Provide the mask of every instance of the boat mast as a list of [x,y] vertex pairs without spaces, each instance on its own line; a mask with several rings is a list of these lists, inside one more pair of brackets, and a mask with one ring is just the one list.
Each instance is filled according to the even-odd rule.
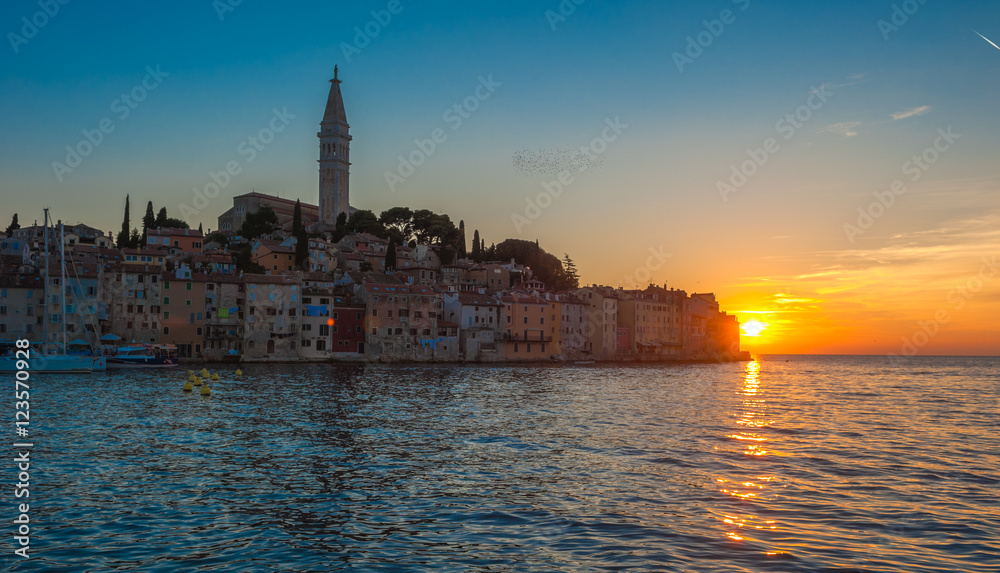
[[43,333],[42,354],[47,355],[48,338],[49,308],[48,292],[49,272],[49,259],[48,214],[48,209],[44,208],[44,259],[43,302]]
[[59,223],[60,231],[60,252],[61,264],[60,299],[61,303],[60,314],[60,320],[62,327],[62,354],[67,354],[66,326],[66,319],[65,315],[66,303],[65,294],[66,296],[66,275],[65,252],[64,227],[60,219]]

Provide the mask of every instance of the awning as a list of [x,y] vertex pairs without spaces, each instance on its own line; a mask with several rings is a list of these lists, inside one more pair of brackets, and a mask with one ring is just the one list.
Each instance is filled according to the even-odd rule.
[[122,339],[118,336],[111,333],[105,335],[100,337],[101,342],[102,341],[117,341]]
[[82,339],[79,339],[69,342],[69,345],[74,346],[72,345],[83,346],[89,346],[90,342],[87,340]]

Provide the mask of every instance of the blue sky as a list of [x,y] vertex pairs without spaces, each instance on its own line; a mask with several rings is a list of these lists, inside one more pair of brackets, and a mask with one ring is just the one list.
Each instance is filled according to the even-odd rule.
[[[281,3],[246,0],[221,15],[212,0],[152,4],[70,1],[26,42],[11,46],[11,37],[41,9],[38,2],[15,0],[0,6],[0,27],[8,41],[0,48],[0,188],[4,225],[14,211],[29,223],[48,205],[56,216],[117,231],[126,192],[137,212],[150,200],[174,214],[229,161],[241,161],[242,171],[194,221],[211,229],[234,195],[252,190],[317,201],[317,132],[334,66],[339,64],[352,135],[352,205],[377,211],[396,205],[433,208],[480,230],[489,243],[509,237],[538,238],[548,250],[576,258],[587,282],[618,284],[646,265],[649,248],[672,252],[670,262],[649,272],[653,280],[692,290],[736,291],[760,275],[791,278],[810,272],[825,255],[898,247],[900,237],[912,237],[993,213],[997,209],[998,89],[1000,85],[1000,52],[972,31],[1000,42],[1000,4],[982,1],[849,1],[834,3],[744,0],[580,2],[400,2],[401,8],[368,44],[348,57],[344,49],[389,1]],[[513,220],[557,173],[516,169],[514,155],[562,157],[600,137],[607,121],[616,118],[629,127],[575,175],[572,184],[520,232]],[[899,178],[904,161],[933,144],[938,129],[950,127],[962,137],[873,227],[851,244],[843,231],[875,192]],[[834,94],[794,133],[742,187],[723,202],[716,185],[775,133],[776,122],[806,103],[815,88]],[[115,128],[61,183],[51,166],[106,117]],[[444,128],[449,138],[393,192],[384,177],[437,128]],[[267,126],[276,107],[296,116],[249,164],[237,151],[241,142]],[[111,111],[116,98],[143,82],[148,65],[168,74],[124,120]],[[474,94],[482,76],[500,84],[455,131],[444,119],[446,109]],[[679,71],[673,58],[727,10],[732,11],[717,37]],[[895,30],[880,28],[879,20],[891,22],[895,5],[912,11]],[[554,24],[551,15],[572,4],[576,9]]]

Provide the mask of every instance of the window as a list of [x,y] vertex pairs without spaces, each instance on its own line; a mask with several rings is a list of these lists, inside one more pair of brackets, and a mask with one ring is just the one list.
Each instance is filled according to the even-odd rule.
[[168,297],[163,297],[163,304],[165,305],[169,305],[170,303],[170,298]]
[[166,320],[170,318],[170,314],[169,311],[164,311],[163,314],[163,319]]
[[319,330],[319,335],[322,336],[329,336],[330,332],[330,327],[327,325],[320,325]]
[[191,301],[190,299],[186,299],[186,301],[185,305],[187,306],[191,306]]
[[170,281],[164,281],[163,286],[162,288],[165,290],[169,290],[170,288]]
[[325,344],[326,340],[318,340],[316,341],[316,345],[315,347],[317,351],[325,351],[326,349]]
[[192,284],[191,282],[187,282],[186,285],[186,290],[192,290]]
[[372,309],[372,313],[371,313],[373,317],[377,317],[378,315],[378,309]]
[[7,313],[7,306],[0,306],[0,315],[6,315]]
[[357,312],[356,315],[356,320],[361,320],[362,318],[362,314],[361,312]]

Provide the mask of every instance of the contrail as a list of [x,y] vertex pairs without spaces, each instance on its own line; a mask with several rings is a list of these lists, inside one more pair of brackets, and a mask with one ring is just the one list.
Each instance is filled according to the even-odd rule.
[[983,39],[999,50],[1000,50],[1000,46],[999,46],[995,43],[973,29],[973,31]]

